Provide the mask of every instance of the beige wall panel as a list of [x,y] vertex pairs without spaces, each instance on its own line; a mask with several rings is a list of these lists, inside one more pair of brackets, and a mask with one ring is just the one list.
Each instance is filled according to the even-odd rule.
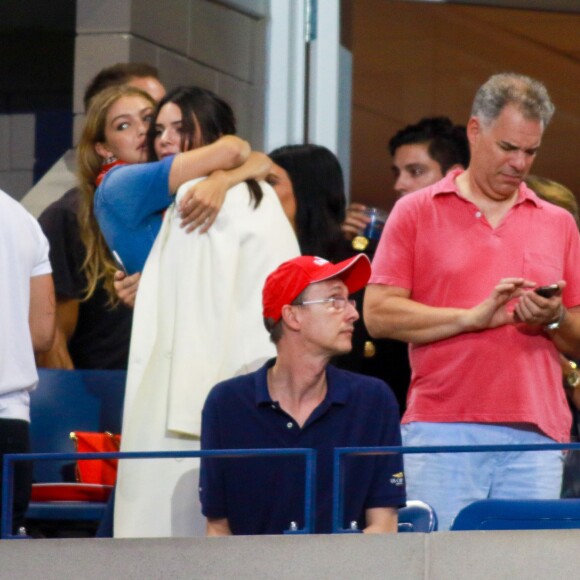
[[35,144],[36,138],[35,134],[36,120],[36,116],[34,112],[27,114],[14,114],[9,116],[10,132],[10,170],[32,170],[35,162]]
[[12,170],[4,172],[0,172],[0,188],[16,200],[20,200],[32,186],[33,182],[33,171],[31,170]]
[[129,43],[129,57],[131,62],[144,62],[150,64],[159,68],[159,54],[162,49],[155,44],[147,40],[135,36],[131,36]]
[[199,0],[191,4],[191,15],[190,26],[191,34],[187,55],[207,64],[223,72],[230,74],[247,82],[253,82],[253,38],[256,21],[250,17],[217,4],[203,0]]
[[159,56],[159,66],[161,77],[169,90],[181,85],[196,85],[213,91],[217,91],[218,74],[214,70],[171,52],[161,49]]
[[124,32],[130,30],[131,22],[131,0],[76,0],[76,17],[77,33],[112,32]]
[[132,33],[153,41],[157,44],[177,51],[182,54],[186,54],[190,32],[189,28],[190,0],[172,0],[168,1],[152,0],[132,0],[131,5]]
[[260,148],[261,145],[260,138],[252,129],[254,122],[253,112],[255,106],[258,111],[262,109],[258,105],[259,101],[251,85],[224,75],[218,74],[218,90],[219,94],[232,108],[236,116],[238,134],[245,139],[249,140],[254,148]]
[[[384,143],[398,129],[425,116],[448,115],[456,122],[466,124],[475,90],[493,73],[512,70],[533,76],[545,82],[557,107],[557,113],[546,134],[533,172],[558,180],[580,194],[580,173],[575,170],[579,160],[575,147],[569,145],[580,141],[580,100],[576,94],[580,82],[580,64],[569,51],[580,54],[580,16],[547,14],[522,11],[377,0],[358,0],[354,3],[353,20],[354,88],[352,192],[354,200],[369,200],[373,183],[387,178],[387,188],[392,189],[389,154],[374,146],[379,130],[385,130]],[[568,40],[546,44],[551,36],[557,36],[558,24]],[[546,16],[546,30],[542,27]]]
[[77,36],[75,46],[74,102],[73,107],[75,113],[84,113],[83,98],[84,92],[88,83],[99,70],[118,62],[129,62],[131,36],[127,34],[86,34]]

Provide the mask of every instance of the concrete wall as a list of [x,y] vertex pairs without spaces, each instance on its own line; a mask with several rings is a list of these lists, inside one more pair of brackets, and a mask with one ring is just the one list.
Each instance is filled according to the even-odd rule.
[[19,200],[32,186],[35,158],[34,154],[35,148],[35,115],[31,113],[0,115],[0,188]]
[[556,530],[552,531],[490,532],[445,532],[429,534],[400,534],[396,536],[365,536],[361,534],[342,536],[251,537],[198,539],[104,540],[9,540],[0,542],[0,577],[5,578],[42,578],[46,580],[69,578],[95,579],[110,578],[136,579],[169,578],[173,580],[197,578],[211,579],[270,578],[295,580],[299,578],[328,579],[352,579],[443,580],[467,578],[471,580],[519,579],[534,580],[569,580],[577,577],[580,566],[580,530]]
[[196,84],[214,91],[230,103],[237,115],[239,134],[250,140],[254,148],[261,148],[263,144],[266,18],[269,4],[266,0],[233,0],[219,3],[211,0],[172,0],[166,3],[155,0],[77,0],[77,35],[75,58],[74,109],[76,117],[75,122],[75,137],[82,122],[82,97],[86,83],[103,67],[122,61],[146,61],[158,67],[162,80],[169,90],[179,85]]

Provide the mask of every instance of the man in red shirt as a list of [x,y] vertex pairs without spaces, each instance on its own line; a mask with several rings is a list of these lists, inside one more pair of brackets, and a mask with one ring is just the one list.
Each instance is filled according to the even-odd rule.
[[[580,349],[580,242],[575,222],[568,213],[539,199],[522,181],[529,172],[554,109],[544,85],[528,77],[509,73],[491,77],[477,92],[467,130],[472,159],[467,171],[453,171],[438,183],[402,198],[392,211],[373,262],[373,275],[365,297],[365,320],[371,335],[409,341],[412,376],[402,438],[405,445],[533,443],[567,441],[571,419],[561,384],[558,351],[578,356]],[[432,503],[439,516],[440,529],[448,528],[459,509],[473,501],[487,497],[508,498],[559,498],[563,462],[559,452],[518,453],[408,455],[405,460],[409,496]],[[537,286],[557,284],[557,293],[547,299],[533,291]]]

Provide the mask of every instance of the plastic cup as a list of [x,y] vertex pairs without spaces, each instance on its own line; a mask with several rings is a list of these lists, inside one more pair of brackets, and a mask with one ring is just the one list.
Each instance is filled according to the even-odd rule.
[[370,240],[378,240],[380,237],[388,215],[386,211],[382,209],[374,207],[368,207],[363,212],[370,220],[364,229],[359,234]]

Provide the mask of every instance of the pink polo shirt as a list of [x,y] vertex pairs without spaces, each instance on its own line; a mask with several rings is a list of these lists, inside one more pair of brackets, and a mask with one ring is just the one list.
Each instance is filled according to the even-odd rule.
[[[543,286],[563,279],[568,282],[562,298],[567,307],[580,305],[580,237],[574,219],[564,210],[541,200],[522,183],[517,201],[497,228],[493,229],[475,205],[459,195],[454,179],[462,172],[454,171],[433,186],[406,196],[397,202],[388,220],[374,258],[370,284],[381,284],[410,289],[412,300],[432,306],[470,308],[485,300],[502,277],[524,277]],[[404,424],[415,421],[432,422],[525,423],[534,426],[556,441],[568,441],[571,418],[562,383],[562,377],[557,350],[547,335],[521,323],[473,333],[467,333],[424,345],[409,345],[412,376]]]

